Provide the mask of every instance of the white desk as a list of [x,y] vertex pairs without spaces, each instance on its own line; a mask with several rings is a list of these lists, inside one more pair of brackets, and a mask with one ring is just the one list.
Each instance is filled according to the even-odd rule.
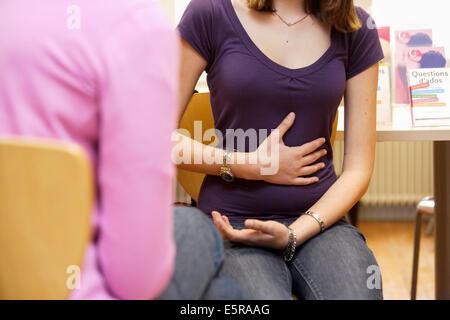
[[[446,127],[412,127],[408,108],[402,107],[394,107],[393,112],[393,123],[377,125],[377,141],[433,141],[433,159],[435,210],[436,225],[435,240],[435,289],[436,299],[450,299],[450,126]],[[340,106],[336,140],[344,140],[344,121],[343,110]]]
[[[393,114],[392,123],[380,124],[377,125],[377,141],[381,142],[384,141],[450,141],[450,125],[447,127],[412,127],[409,111],[409,107],[394,107]],[[336,140],[344,140],[344,115],[343,108],[339,106],[339,111],[338,126],[336,136]]]

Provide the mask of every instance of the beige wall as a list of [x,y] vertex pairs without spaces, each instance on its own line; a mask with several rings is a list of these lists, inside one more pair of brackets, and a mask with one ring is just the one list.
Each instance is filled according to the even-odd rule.
[[175,0],[158,0],[166,10],[172,22],[173,23],[174,23],[175,15]]
[[372,5],[372,0],[354,0],[354,4],[357,6],[359,6],[369,11],[369,14],[370,12],[371,11],[367,9],[369,9]]

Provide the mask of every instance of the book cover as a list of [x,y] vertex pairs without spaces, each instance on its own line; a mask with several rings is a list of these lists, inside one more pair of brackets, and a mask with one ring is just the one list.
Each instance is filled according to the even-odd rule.
[[446,68],[446,60],[445,51],[444,47],[413,47],[409,48],[407,56],[406,67],[407,69],[428,68]]
[[450,126],[450,69],[446,68],[428,68],[424,69],[408,69],[411,104],[410,102],[412,124],[415,126]]
[[425,47],[432,46],[432,29],[418,29],[416,30],[399,30],[395,32],[394,48],[395,52],[394,57],[394,87],[395,97],[394,102],[398,104],[409,104],[408,76],[407,69],[408,53],[410,48],[415,47]]
[[390,83],[390,69],[389,65],[385,64],[380,64],[379,69],[378,83],[377,94],[377,123],[387,123],[392,121],[391,113],[392,115],[391,108],[391,99],[390,90],[391,92]]
[[390,27],[388,26],[383,26],[385,27],[380,27],[377,29],[381,45],[383,51],[384,57],[382,61],[391,65],[392,63],[392,54],[390,38]]

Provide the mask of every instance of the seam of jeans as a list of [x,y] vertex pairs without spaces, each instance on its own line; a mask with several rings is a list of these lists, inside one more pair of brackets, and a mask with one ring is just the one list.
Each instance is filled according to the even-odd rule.
[[323,296],[318,287],[314,282],[310,276],[308,274],[305,269],[300,262],[299,262],[294,258],[295,259],[291,262],[294,267],[295,268],[296,268],[300,275],[305,281],[308,285],[316,300],[324,300]]
[[354,227],[359,235],[360,235],[364,242],[367,243],[367,239],[363,232],[358,228],[356,227]]
[[362,231],[360,229],[346,221],[342,221],[342,223],[340,219],[335,225],[341,225],[341,226],[349,228],[353,230],[362,238],[365,243],[367,243],[367,241],[366,237]]
[[215,229],[215,226],[213,226],[214,229],[211,230],[213,234],[214,242],[214,249],[213,247],[214,255],[214,264],[215,272],[216,274],[219,270],[223,262],[224,258],[224,254],[223,241],[218,231]]
[[284,269],[285,272],[283,272],[283,276],[286,282],[286,284],[288,288],[290,287],[291,292],[292,290],[292,283],[289,282],[289,279],[288,274],[290,274],[290,271],[287,265],[287,263],[283,263],[284,267],[285,271]]

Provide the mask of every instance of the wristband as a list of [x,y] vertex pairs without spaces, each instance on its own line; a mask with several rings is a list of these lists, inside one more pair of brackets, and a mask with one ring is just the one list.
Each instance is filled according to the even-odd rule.
[[320,233],[324,232],[325,228],[323,221],[319,215],[313,212],[308,210],[304,214],[308,215],[312,217],[319,223],[320,227]]

